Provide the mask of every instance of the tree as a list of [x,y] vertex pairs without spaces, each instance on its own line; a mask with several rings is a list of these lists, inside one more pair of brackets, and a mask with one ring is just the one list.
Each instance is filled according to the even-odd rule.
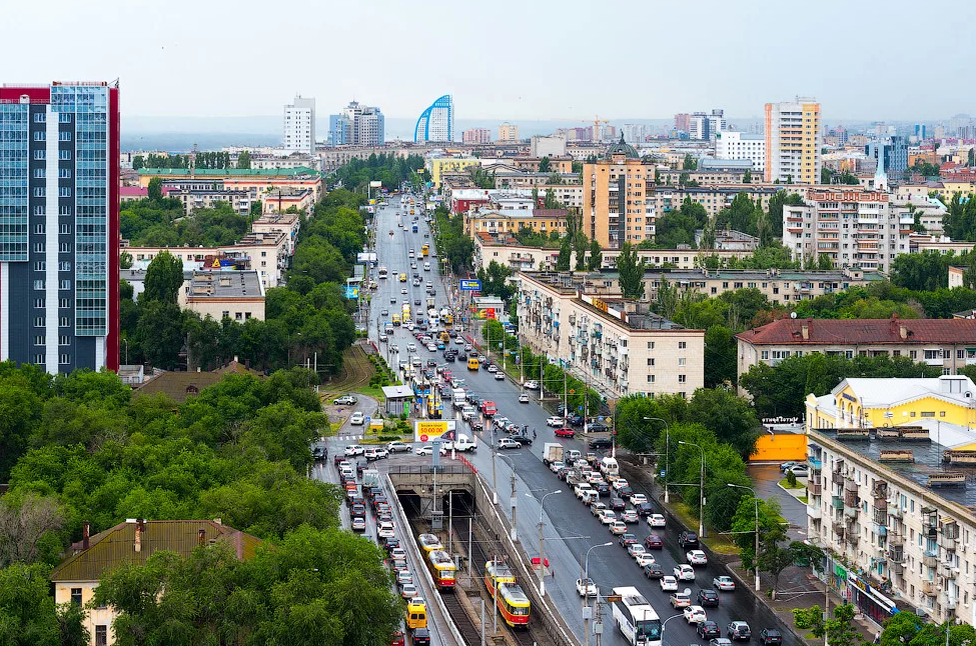
[[182,260],[178,259],[167,251],[163,251],[152,260],[146,270],[145,281],[145,289],[143,296],[145,301],[155,301],[175,304],[184,280]]
[[251,169],[251,164],[250,153],[247,149],[238,153],[237,166],[238,169]]
[[145,168],[145,159],[143,155],[134,155],[132,163],[132,169],[137,170]]
[[53,546],[52,554],[47,555],[57,558],[58,540],[54,536],[54,545],[45,539],[48,534],[60,530],[65,523],[64,508],[52,497],[43,497],[34,493],[19,492],[0,498],[0,567],[6,567],[13,563],[31,564],[41,558],[45,549]]
[[571,257],[572,249],[570,236],[566,235],[561,241],[555,267],[556,271],[569,271],[571,264]]
[[732,385],[736,384],[737,360],[737,346],[735,338],[729,328],[721,325],[708,327],[705,334],[704,371],[704,382],[706,387],[710,388],[722,385],[727,383]]
[[15,646],[74,646],[89,643],[90,635],[84,625],[84,613],[81,608],[70,604],[60,607],[55,606],[54,599],[48,590],[50,583],[46,575],[46,568],[40,564],[30,565],[17,564],[0,570],[0,632],[0,643]]
[[682,170],[688,171],[692,171],[697,170],[698,164],[697,160],[693,158],[689,152],[684,158],[682,166]]
[[121,269],[131,269],[133,262],[133,258],[131,253],[124,251],[120,254],[120,261],[119,259]]
[[602,250],[598,242],[595,239],[590,242],[590,253],[588,261],[588,267],[589,271],[599,271],[602,265]]
[[690,419],[702,424],[714,432],[717,439],[732,446],[744,460],[752,453],[759,435],[760,424],[754,409],[747,400],[724,388],[701,388],[696,390],[688,406],[688,414]]
[[857,610],[851,603],[845,603],[833,609],[833,618],[824,621],[824,610],[818,606],[807,608],[796,608],[792,610],[796,627],[802,630],[809,630],[818,639],[826,637],[826,642],[832,646],[858,646],[862,641],[861,635],[853,620]]
[[617,261],[617,268],[622,295],[626,298],[639,299],[643,298],[645,289],[644,280],[645,268],[645,261],[638,258],[637,251],[630,242],[623,242]]
[[746,169],[742,177],[742,183],[747,184],[751,183],[752,179],[752,176],[751,169]]
[[540,173],[549,173],[551,170],[551,162],[548,156],[544,156],[540,161],[538,171]]
[[150,178],[147,189],[148,199],[152,202],[159,202],[162,198],[162,179],[157,176]]

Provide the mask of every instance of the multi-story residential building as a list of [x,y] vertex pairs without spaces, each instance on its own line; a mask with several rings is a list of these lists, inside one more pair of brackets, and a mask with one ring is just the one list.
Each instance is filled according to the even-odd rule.
[[[693,181],[703,185],[722,185],[733,184],[738,185],[743,184],[743,178],[747,171],[746,167],[732,170],[714,169],[691,171],[680,170],[680,165],[678,169],[663,169],[657,170],[657,186],[668,185],[678,186],[683,181]],[[747,172],[752,172],[750,167]]]
[[899,610],[915,611],[936,622],[953,621],[971,625],[976,615],[976,596],[971,589],[976,566],[976,522],[971,511],[976,502],[972,487],[967,486],[976,452],[976,410],[973,405],[976,386],[967,376],[945,376],[933,379],[897,378],[846,378],[826,396],[807,396],[805,417],[810,475],[807,480],[808,539],[826,551],[828,583],[879,624]]
[[624,242],[630,241],[636,244],[644,240],[653,240],[655,229],[653,211],[647,208],[654,186],[654,164],[642,161],[634,148],[622,141],[609,147],[605,159],[584,164],[582,176],[583,190],[583,227],[589,238],[596,241],[605,249],[619,249]]
[[318,200],[323,190],[322,177],[320,173],[308,168],[252,169],[139,169],[139,184],[146,188],[153,177],[161,178],[164,186],[182,190],[198,191],[203,190],[233,190],[253,192],[255,196],[281,188],[287,189],[307,189],[312,191],[314,201]]
[[289,254],[294,254],[297,235],[300,229],[301,219],[298,213],[288,213],[276,208],[272,210],[265,210],[262,215],[251,223],[251,233],[259,234],[286,233],[288,238],[288,250]]
[[498,125],[498,143],[510,143],[519,141],[518,129],[518,125],[517,125],[506,122]]
[[945,375],[957,374],[959,369],[976,363],[976,319],[900,319],[896,316],[890,319],[782,319],[736,335],[738,347],[738,371],[741,375],[760,362],[775,366],[785,358],[813,353],[845,356],[850,359],[856,356],[903,356],[926,365],[940,367]]
[[550,174],[556,173],[562,176],[567,175],[572,173],[573,158],[566,155],[559,156],[553,155],[544,155],[541,157],[532,156],[526,157],[517,157],[509,161],[515,168],[531,172],[540,172],[544,157],[548,159],[549,168],[546,172]]
[[910,253],[920,253],[928,251],[937,251],[942,254],[954,253],[956,255],[961,255],[969,252],[976,248],[976,243],[965,241],[956,242],[943,237],[933,236],[921,234],[910,235],[909,246]]
[[798,98],[794,102],[769,103],[765,104],[765,144],[767,156],[765,166],[765,182],[777,181],[781,183],[818,184],[821,179],[821,116],[820,105],[814,98]]
[[330,135],[332,145],[382,146],[385,142],[385,118],[380,109],[376,107],[362,105],[355,101],[351,101],[338,115],[330,115]]
[[715,140],[717,134],[727,129],[727,123],[724,117],[724,111],[720,109],[713,109],[710,114],[703,112],[696,112],[692,114],[689,120],[689,135],[691,140],[705,140],[703,141]]
[[752,170],[764,175],[766,155],[766,143],[763,135],[745,133],[734,131],[725,131],[716,134],[716,158],[724,160],[750,160],[752,164]]
[[414,142],[452,142],[454,138],[454,105],[451,95],[443,95],[428,107],[419,117],[415,127]]
[[426,165],[431,175],[432,183],[435,188],[440,188],[442,180],[442,176],[447,173],[456,173],[461,172],[473,167],[481,165],[481,160],[477,158],[437,157],[433,157],[426,160]]
[[204,318],[209,316],[219,322],[225,318],[239,322],[251,319],[265,320],[265,289],[257,271],[204,271],[192,271],[190,280],[185,283],[178,296],[178,303],[181,307],[194,312]]
[[509,167],[505,165],[500,167],[494,167],[490,172],[495,181],[495,187],[503,189],[538,188],[540,193],[544,195],[545,189],[551,187],[556,190],[556,186],[568,185],[567,190],[573,193],[577,201],[582,200],[582,186],[579,182],[579,175],[572,173],[559,173],[560,180],[565,184],[554,185],[549,183],[552,178],[553,172],[533,172]]
[[52,374],[83,368],[119,370],[119,134],[119,87],[102,82],[56,83],[42,86],[0,86],[0,222],[4,231],[0,244],[0,360],[34,365]]
[[763,209],[768,211],[769,200],[784,187],[778,185],[760,184],[740,184],[738,185],[706,185],[695,187],[669,186],[656,186],[647,199],[648,212],[653,213],[656,219],[670,212],[678,210],[686,199],[703,206],[709,214],[714,216],[724,209],[729,207],[739,193],[744,192]]
[[486,128],[472,128],[462,132],[462,142],[465,144],[486,144],[491,142],[491,131]]
[[285,105],[283,121],[283,149],[287,151],[294,151],[303,152],[311,155],[315,155],[315,99],[296,96],[292,104]]
[[532,136],[530,142],[530,157],[538,159],[545,157],[565,157],[567,153],[567,139],[565,135],[556,134],[549,136]]
[[891,196],[890,201],[892,211],[901,220],[910,217],[914,220],[916,214],[926,234],[940,237],[943,233],[943,219],[947,212],[947,208],[937,199],[929,198],[925,195],[908,199],[900,197],[896,194]]
[[690,125],[691,115],[687,113],[679,113],[674,115],[674,126],[676,130],[687,133],[690,129]]
[[479,232],[496,233],[516,233],[522,229],[530,229],[535,232],[547,235],[554,231],[563,234],[566,230],[567,209],[494,209],[477,207],[464,215],[464,231],[466,235],[474,235]]
[[311,190],[304,188],[283,187],[263,193],[255,198],[262,202],[262,213],[268,213],[283,212],[293,207],[298,210],[310,214],[314,204],[313,194]]
[[214,189],[208,190],[185,190],[170,190],[166,196],[180,200],[183,204],[185,212],[188,216],[197,209],[212,208],[218,203],[227,203],[237,214],[246,215],[250,212],[251,203],[255,198],[247,191]]
[[550,359],[558,361],[610,400],[639,392],[649,396],[666,393],[688,396],[703,385],[704,330],[687,329],[648,311],[645,304],[627,300],[600,297],[586,290],[585,278],[562,274],[522,273],[518,277],[519,286],[518,301],[519,333],[521,340],[535,351],[543,353]]
[[[295,152],[286,156],[274,155],[252,155],[250,159],[250,168],[262,170],[267,169],[291,169],[300,168],[317,169],[319,162],[319,158],[303,153]],[[231,155],[231,162],[236,168],[237,160],[237,155]]]
[[819,256],[826,255],[837,268],[855,267],[885,271],[889,271],[894,258],[909,251],[909,237],[912,232],[913,218],[907,215],[898,215],[890,208],[888,192],[868,191],[859,188],[818,186],[806,189],[803,205],[786,205],[783,211],[783,244],[791,250],[793,257],[808,266],[817,262]]

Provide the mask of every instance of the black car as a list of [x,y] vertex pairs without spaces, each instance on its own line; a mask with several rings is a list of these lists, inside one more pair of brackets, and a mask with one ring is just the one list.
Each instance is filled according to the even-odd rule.
[[648,563],[644,565],[643,570],[645,576],[650,579],[661,579],[664,575],[664,570],[662,566],[656,562],[654,563]]
[[413,646],[428,646],[431,644],[429,628],[418,628],[413,631],[412,642]]
[[634,534],[630,533],[623,533],[618,540],[618,544],[622,547],[627,548],[629,545],[637,543],[637,539]]
[[783,639],[782,635],[779,631],[771,629],[763,629],[760,633],[758,637],[759,642],[764,646],[779,646],[783,643]]
[[698,624],[697,631],[699,636],[703,639],[721,638],[721,631],[719,625],[714,621],[706,620]]
[[698,605],[703,607],[710,606],[718,607],[719,603],[719,596],[715,590],[707,589],[701,589],[698,594]]
[[629,499],[634,492],[632,488],[628,485],[623,486],[617,489],[617,494],[626,499]]
[[634,507],[639,516],[644,517],[649,515],[653,513],[653,509],[652,505],[648,502],[644,502],[640,503],[637,503]]
[[727,628],[727,636],[730,640],[735,641],[739,640],[744,641],[750,640],[751,636],[751,630],[748,624],[743,621],[732,621]]
[[594,488],[597,492],[600,497],[605,497],[610,496],[611,490],[609,485],[605,482],[601,482],[594,485]]
[[608,438],[595,438],[589,441],[588,445],[590,449],[608,449],[612,447],[612,441]]
[[587,424],[587,431],[595,433],[603,432],[607,432],[611,429],[605,424],[598,422]]
[[686,549],[697,549],[699,546],[699,539],[696,533],[689,531],[683,531],[679,534],[678,541],[679,546]]
[[615,511],[622,510],[626,508],[626,504],[624,500],[618,496],[614,495],[610,497],[609,505],[610,509]]
[[400,547],[400,543],[399,539],[394,537],[383,539],[384,541],[383,547],[389,554],[394,548]]
[[319,462],[324,461],[327,457],[327,453],[322,446],[315,446],[312,451],[314,461]]
[[514,434],[510,436],[510,439],[518,443],[523,446],[530,446],[532,443],[532,438],[522,434]]

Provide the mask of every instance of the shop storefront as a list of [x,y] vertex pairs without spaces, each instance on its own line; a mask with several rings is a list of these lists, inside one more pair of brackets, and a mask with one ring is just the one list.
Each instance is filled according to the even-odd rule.
[[883,624],[883,622],[899,611],[895,603],[879,592],[876,588],[872,587],[868,580],[849,571],[847,575],[848,589],[851,595],[850,600],[861,612],[879,624]]

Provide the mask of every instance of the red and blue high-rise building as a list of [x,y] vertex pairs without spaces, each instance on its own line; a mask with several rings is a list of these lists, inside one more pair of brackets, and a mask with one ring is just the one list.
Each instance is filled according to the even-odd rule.
[[0,85],[0,359],[36,365],[50,373],[67,372],[80,368],[119,370],[119,86],[103,82],[56,82],[43,86]]

